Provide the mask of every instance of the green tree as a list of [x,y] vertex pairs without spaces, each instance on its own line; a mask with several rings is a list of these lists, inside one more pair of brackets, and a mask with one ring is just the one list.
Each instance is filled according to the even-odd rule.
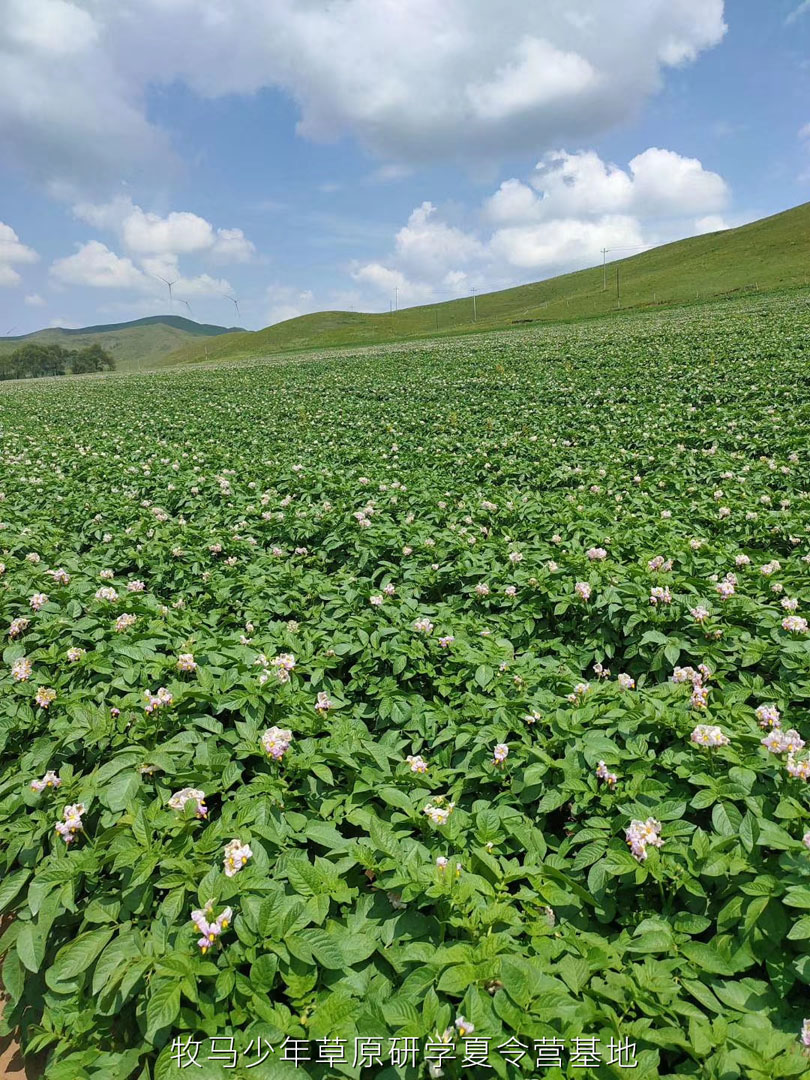
[[115,363],[113,356],[97,343],[80,350],[74,351],[71,355],[70,364],[72,373],[81,374],[114,369]]

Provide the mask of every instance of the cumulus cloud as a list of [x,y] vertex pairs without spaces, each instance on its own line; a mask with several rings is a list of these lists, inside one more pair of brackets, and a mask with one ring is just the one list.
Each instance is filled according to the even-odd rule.
[[720,231],[724,231],[732,227],[721,215],[707,215],[696,219],[694,226],[695,235],[710,233]]
[[119,256],[99,241],[91,241],[79,246],[78,250],[72,255],[57,259],[50,268],[50,273],[54,281],[67,285],[80,285],[98,288],[119,288],[142,289],[149,286],[148,280],[142,271],[137,268],[129,258]]
[[38,307],[45,306],[46,302],[42,296],[36,293],[25,295],[24,301],[27,306]]
[[147,88],[183,83],[201,97],[254,93],[264,87],[280,88],[296,102],[302,136],[325,141],[351,134],[390,164],[410,164],[445,158],[483,159],[586,139],[630,118],[644,99],[658,90],[665,68],[690,62],[724,36],[723,0],[625,0],[619,5],[597,0],[577,0],[576,7],[551,0],[447,0],[439,5],[432,0],[344,0],[339,4],[278,0],[268,5],[249,0],[202,5],[196,0],[0,0],[0,150],[49,182],[92,184],[118,178],[139,165],[153,168],[168,159],[167,136],[149,121],[145,104]]
[[266,313],[267,325],[278,323],[306,314],[317,311],[319,307],[311,290],[298,290],[292,287],[273,284],[268,287],[266,293],[268,304]]
[[166,290],[152,270],[157,267],[177,275],[171,278],[174,290],[174,296],[188,298],[199,296],[221,296],[232,292],[231,284],[224,278],[217,279],[205,274],[189,277],[182,276],[174,262],[146,263],[153,269],[146,270],[139,267],[128,257],[119,255],[99,241],[91,241],[80,245],[74,254],[55,260],[49,270],[53,281],[61,285],[82,286],[94,288],[134,290],[145,293],[155,294]]
[[650,148],[632,159],[626,169],[602,160],[594,151],[550,151],[527,179],[509,178],[483,203],[475,228],[462,229],[444,220],[434,205],[427,202],[416,208],[396,235],[389,258],[351,267],[353,278],[379,299],[399,288],[401,301],[409,305],[468,292],[473,288],[497,289],[537,276],[546,277],[600,263],[604,247],[614,254],[633,254],[659,242],[727,227],[719,211],[726,206],[730,194],[723,177],[705,169],[700,161],[661,148]]
[[626,213],[662,217],[675,217],[723,209],[729,199],[729,189],[719,174],[705,170],[699,160],[682,156],[670,150],[650,148],[631,160],[627,171],[605,162],[593,151],[570,152],[551,151],[538,164],[528,184],[516,179],[506,180],[484,206],[486,215],[493,223],[507,225],[514,221],[542,221],[565,216]]
[[72,208],[76,217],[100,230],[115,232],[127,250],[134,256],[173,259],[185,254],[209,254],[221,262],[247,262],[255,253],[255,247],[245,236],[241,229],[215,229],[210,222],[196,214],[186,211],[173,211],[165,216],[145,211],[128,197],[119,196],[109,202],[98,204],[87,202],[78,203]]
[[35,251],[22,243],[14,229],[5,223],[0,222],[0,286],[14,286],[20,283],[22,277],[14,268],[14,264],[25,264],[37,261],[39,257]]

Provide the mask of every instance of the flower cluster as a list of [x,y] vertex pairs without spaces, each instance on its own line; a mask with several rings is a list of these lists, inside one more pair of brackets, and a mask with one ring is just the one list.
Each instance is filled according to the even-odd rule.
[[223,864],[224,870],[226,877],[233,877],[245,866],[253,854],[249,845],[243,844],[237,839],[233,839],[225,846]]
[[428,763],[419,755],[407,755],[406,760],[412,772],[422,774],[427,772],[428,768]]
[[805,746],[805,742],[795,729],[788,729],[774,728],[761,742],[771,753],[776,754],[788,753],[794,754]]
[[659,848],[663,846],[663,840],[660,835],[662,824],[650,816],[646,821],[632,820],[629,827],[625,831],[626,840],[634,857],[641,861],[647,860],[647,846]]
[[57,788],[61,786],[62,782],[59,776],[53,771],[47,771],[41,779],[36,779],[31,782],[30,786],[33,791],[40,793],[47,788]]
[[599,761],[596,771],[596,776],[600,779],[607,783],[610,788],[614,787],[618,781],[618,775],[615,773],[610,771],[604,761]]
[[55,825],[55,829],[67,844],[72,843],[75,839],[78,832],[82,830],[83,826],[82,818],[86,811],[86,806],[82,803],[76,803],[65,807],[63,811],[63,821],[58,821]]
[[180,790],[173,794],[168,801],[168,805],[171,809],[182,812],[189,801],[196,803],[196,816],[199,818],[207,818],[208,810],[205,803],[205,794],[202,790],[187,787]]
[[274,726],[264,732],[261,738],[262,746],[266,754],[276,760],[280,760],[288,750],[293,739],[292,731]]
[[13,679],[18,682],[23,682],[29,680],[33,670],[31,661],[27,657],[22,657],[14,661],[11,667],[11,674]]
[[715,747],[728,745],[730,741],[729,737],[724,733],[719,726],[713,725],[705,725],[701,724],[696,726],[692,732],[690,738],[692,742],[700,746]]
[[48,708],[56,698],[56,692],[53,688],[47,687],[41,687],[37,689],[35,696],[35,701],[38,706],[44,709]]
[[160,687],[154,694],[148,690],[143,693],[146,699],[145,711],[149,714],[159,709],[171,705],[173,701],[173,695],[164,687]]
[[192,911],[190,919],[201,936],[197,943],[202,955],[206,953],[229,925],[233,917],[233,910],[227,906],[215,920],[211,921],[210,917],[213,912],[214,901],[210,899],[203,908]]
[[455,806],[455,802],[450,802],[445,805],[434,805],[429,803],[424,807],[423,811],[432,823],[436,825],[442,825],[446,824]]

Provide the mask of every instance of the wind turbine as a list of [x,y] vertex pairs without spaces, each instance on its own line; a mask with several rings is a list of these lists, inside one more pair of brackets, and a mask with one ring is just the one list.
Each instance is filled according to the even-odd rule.
[[188,308],[189,314],[194,315],[190,304],[186,299],[178,298],[179,302],[183,304]]
[[177,279],[170,281],[163,278],[159,275],[153,275],[156,277],[167,285],[168,289],[169,299],[170,313],[172,309],[173,303],[172,289],[173,285],[177,283]]
[[238,299],[232,296],[226,294],[226,298],[233,302],[235,306],[237,317],[241,318],[239,307]]

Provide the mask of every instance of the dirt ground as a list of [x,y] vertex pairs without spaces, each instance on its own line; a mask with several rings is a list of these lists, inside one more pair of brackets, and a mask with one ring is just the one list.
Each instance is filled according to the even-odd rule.
[[38,1080],[42,1073],[31,1067],[25,1068],[17,1043],[11,1037],[7,1038],[0,1038],[0,1080]]

